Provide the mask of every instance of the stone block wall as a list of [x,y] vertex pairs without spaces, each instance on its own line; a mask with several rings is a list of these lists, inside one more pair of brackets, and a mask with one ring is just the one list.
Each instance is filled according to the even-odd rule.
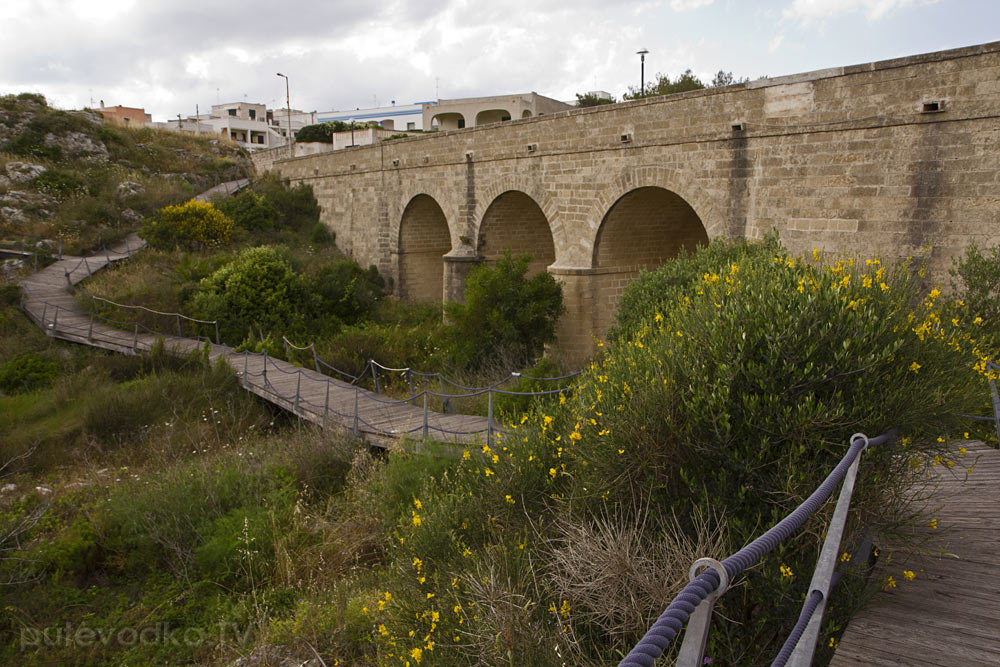
[[[374,264],[397,280],[407,266],[399,247],[407,205],[420,194],[437,202],[448,225],[451,247],[443,261],[443,297],[461,298],[461,278],[480,258],[475,246],[466,242],[485,230],[488,245],[501,223],[487,211],[504,193],[517,192],[533,201],[546,219],[555,255],[547,269],[564,282],[568,311],[559,348],[584,355],[610,322],[615,299],[634,267],[656,258],[644,258],[656,236],[642,221],[660,215],[658,224],[685,230],[680,246],[705,237],[758,237],[774,228],[791,252],[882,256],[891,259],[925,253],[933,280],[944,282],[951,262],[972,240],[983,246],[1000,244],[1000,42],[972,47],[631,102],[569,111],[495,125],[432,134],[323,155],[276,162],[273,168],[293,180],[312,183],[338,245],[364,265]],[[661,206],[615,221],[609,214],[621,198],[645,187],[664,193]],[[610,251],[608,230],[618,225],[616,247],[606,267],[600,248]],[[513,219],[502,223],[510,239],[524,239]],[[690,208],[666,205],[667,194]]]

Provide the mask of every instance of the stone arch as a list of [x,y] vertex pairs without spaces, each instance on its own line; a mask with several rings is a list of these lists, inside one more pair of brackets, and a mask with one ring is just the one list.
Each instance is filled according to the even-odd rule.
[[505,109],[487,109],[478,112],[475,119],[475,125],[477,126],[511,120],[511,112]]
[[532,117],[532,113],[530,109],[526,109],[521,113],[521,118],[524,119]]
[[463,114],[456,112],[448,112],[446,113],[435,114],[432,118],[431,123],[432,127],[436,125],[441,131],[443,131],[466,128],[466,120]]
[[447,220],[441,206],[435,198],[426,194],[418,194],[409,200],[399,219],[398,240],[398,280],[397,293],[401,299],[411,301],[438,301],[442,299],[444,288],[444,263],[442,257],[452,249],[451,234]]
[[480,190],[481,196],[477,197],[477,205],[474,216],[476,223],[476,248],[480,246],[480,236],[487,211],[504,194],[510,192],[519,192],[531,199],[534,204],[538,206],[547,223],[554,248],[557,262],[566,245],[564,238],[565,232],[559,208],[550,193],[535,180],[521,176],[507,175],[491,181]]
[[659,186],[641,186],[629,190],[612,203],[601,221],[594,240],[591,264],[593,270],[596,325],[597,330],[603,332],[611,325],[617,304],[628,285],[642,269],[651,270],[684,251],[693,251],[697,246],[707,244],[710,236],[701,218],[689,202],[675,192]]
[[545,271],[555,260],[555,246],[548,220],[540,205],[530,196],[519,190],[507,190],[494,198],[482,216],[477,235],[477,252],[488,263],[495,263],[508,249],[515,255],[528,254],[532,257],[528,273],[529,277]]

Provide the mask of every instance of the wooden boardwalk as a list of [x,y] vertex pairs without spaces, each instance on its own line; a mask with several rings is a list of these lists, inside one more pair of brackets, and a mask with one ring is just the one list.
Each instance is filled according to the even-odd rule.
[[[487,425],[486,417],[439,413],[402,401],[394,401],[344,382],[272,357],[247,353],[237,353],[227,346],[209,343],[208,356],[212,362],[222,359],[232,366],[244,388],[307,421],[324,427],[345,429],[379,446],[404,437],[415,440],[427,437],[437,441],[468,444],[485,441]],[[31,320],[49,335],[64,340],[128,354],[147,352],[161,339],[168,350],[180,355],[204,349],[205,341],[113,327],[79,310],[68,289],[111,263],[124,259],[146,244],[133,234],[124,242],[100,255],[86,258],[66,257],[20,282],[24,291],[23,309]]]
[[[962,441],[966,455],[954,454],[955,468],[934,467],[936,492],[922,503],[936,523],[936,529],[929,524],[921,529],[922,547],[908,552],[894,552],[891,563],[879,563],[875,574],[881,578],[892,576],[897,586],[881,592],[851,620],[830,663],[831,667],[877,666],[994,667],[1000,664],[1000,452],[977,441]],[[913,581],[905,581],[903,570],[915,573]]]

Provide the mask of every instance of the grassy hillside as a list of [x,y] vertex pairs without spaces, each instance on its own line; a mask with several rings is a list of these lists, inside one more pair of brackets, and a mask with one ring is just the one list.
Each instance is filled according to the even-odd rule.
[[67,252],[80,253],[119,238],[139,227],[143,218],[164,205],[178,203],[223,180],[246,177],[249,164],[244,153],[226,140],[148,129],[131,129],[104,123],[98,113],[90,111],[63,111],[49,107],[42,96],[30,94],[0,96],[0,241],[17,245],[23,238],[61,240]]

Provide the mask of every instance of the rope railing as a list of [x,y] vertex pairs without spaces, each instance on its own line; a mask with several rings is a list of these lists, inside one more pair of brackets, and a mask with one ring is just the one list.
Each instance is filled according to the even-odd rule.
[[811,663],[827,598],[834,579],[836,563],[861,455],[867,448],[882,445],[896,436],[895,430],[870,439],[862,433],[852,436],[849,450],[829,475],[807,499],[777,524],[742,549],[720,562],[709,558],[701,558],[692,565],[689,582],[669,605],[643,637],[620,663],[619,667],[651,667],[678,635],[684,626],[688,625],[676,664],[680,667],[692,667],[703,664],[705,646],[715,600],[725,593],[732,581],[797,531],[831,496],[835,488],[844,482],[813,577],[800,620],[786,644],[775,663],[783,666],[789,659],[794,667],[805,667]]
[[[91,299],[95,302],[101,302],[107,304],[113,307],[128,310],[134,310],[152,314],[157,316],[173,318],[176,322],[176,334],[178,338],[184,338],[181,322],[183,321],[197,324],[210,325],[214,327],[215,337],[215,343],[220,344],[219,327],[218,320],[203,320],[191,317],[175,312],[164,312],[155,310],[139,305],[134,305],[122,304],[100,297],[92,295]],[[163,332],[156,331],[140,323],[146,331],[156,334],[162,334]],[[195,333],[195,335],[190,337],[201,339],[202,337]]]

